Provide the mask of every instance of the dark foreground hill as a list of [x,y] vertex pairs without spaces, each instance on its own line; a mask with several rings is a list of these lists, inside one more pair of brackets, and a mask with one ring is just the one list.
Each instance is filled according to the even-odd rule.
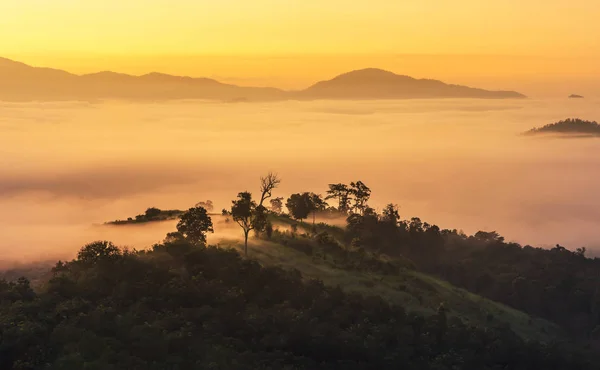
[[104,72],[82,75],[76,75],[61,70],[46,68],[38,68],[6,59],[0,57],[0,100],[9,101],[43,101],[117,99],[136,100],[152,100],[198,99],[231,102],[278,101],[293,99],[311,100],[316,99],[394,99],[417,98],[521,98],[525,96],[515,92],[490,91],[449,84],[433,80],[419,80],[376,69],[367,69],[343,74],[329,81],[323,81],[303,91],[284,91],[276,88],[264,87],[245,87],[222,83],[213,79],[185,77],[154,73],[138,76],[109,72]]
[[426,316],[406,312],[402,307],[388,304],[381,298],[348,294],[338,288],[327,288],[318,280],[304,281],[298,272],[262,267],[256,262],[242,259],[237,252],[210,247],[196,246],[181,240],[157,245],[149,252],[123,252],[109,243],[99,242],[84,246],[75,261],[57,264],[50,279],[42,291],[35,293],[24,278],[12,283],[0,282],[0,368],[5,369],[371,369],[460,369],[464,370],[513,369],[596,369],[591,356],[566,346],[523,341],[508,328],[484,329],[466,325],[458,319],[449,317],[442,305],[434,315]]

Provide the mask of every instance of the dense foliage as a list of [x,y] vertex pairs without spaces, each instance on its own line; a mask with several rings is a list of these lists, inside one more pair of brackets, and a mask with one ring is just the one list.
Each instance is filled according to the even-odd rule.
[[363,215],[353,214],[348,217],[345,235],[347,243],[390,256],[408,258],[414,262],[419,270],[436,275],[458,286],[529,313],[556,322],[578,337],[596,339],[600,334],[600,259],[585,258],[585,249],[570,251],[558,245],[550,250],[508,243],[496,232],[479,232],[471,237],[455,230],[444,230],[415,218],[401,221],[394,206],[389,205],[381,215],[369,210]]
[[443,306],[434,316],[424,317],[407,313],[402,308],[388,305],[380,298],[349,295],[338,289],[327,289],[318,281],[303,281],[299,273],[273,268],[263,268],[257,262],[242,259],[236,251],[194,245],[184,240],[158,245],[148,252],[124,252],[105,242],[92,243],[83,248],[75,261],[57,264],[47,285],[39,292],[34,292],[25,278],[14,282],[0,281],[0,369],[7,369],[374,369],[597,369],[587,356],[562,347],[524,342],[508,329],[486,330],[466,326],[454,318],[447,318]]

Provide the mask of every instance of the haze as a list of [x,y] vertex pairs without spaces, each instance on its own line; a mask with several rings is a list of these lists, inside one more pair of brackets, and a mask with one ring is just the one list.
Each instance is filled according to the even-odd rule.
[[286,196],[299,191],[325,192],[328,183],[362,180],[373,189],[372,205],[379,208],[390,202],[399,204],[402,218],[417,216],[428,222],[473,233],[479,230],[496,230],[510,240],[543,247],[559,243],[573,249],[582,245],[594,249],[599,241],[600,177],[595,174],[600,162],[600,141],[593,139],[563,139],[520,137],[522,131],[571,116],[598,117],[598,100],[447,100],[278,102],[274,103],[218,103],[194,101],[148,104],[112,102],[96,103],[0,103],[0,149],[2,153],[0,168],[0,253],[3,260],[43,259],[70,256],[83,244],[96,239],[109,239],[119,244],[142,248],[162,239],[175,225],[170,223],[142,227],[110,228],[92,225],[136,215],[152,205],[161,208],[188,208],[200,200],[213,199],[217,210],[228,206],[239,191],[257,191],[258,177],[270,170],[278,172],[284,180],[276,195]]

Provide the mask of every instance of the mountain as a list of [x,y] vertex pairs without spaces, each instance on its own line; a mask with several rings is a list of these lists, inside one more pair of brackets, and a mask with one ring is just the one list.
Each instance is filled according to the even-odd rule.
[[136,100],[208,99],[213,100],[233,100],[237,99],[260,100],[281,100],[285,98],[285,92],[276,88],[252,87],[243,87],[221,83],[213,79],[175,76],[157,73],[152,73],[140,76],[135,76],[107,71],[92,74],[76,75],[64,71],[46,68],[37,68],[0,57],[0,100],[10,101],[53,100],[121,99]]
[[370,68],[350,72],[340,75],[330,80],[319,82],[300,93],[300,97],[316,99],[389,99],[424,98],[526,98],[522,94],[512,91],[491,91],[463,86],[447,84],[437,80],[427,79],[416,79],[408,76],[398,75],[391,72],[379,69]]
[[89,74],[77,75],[65,71],[48,68],[38,68],[0,57],[0,100],[9,101],[30,101],[118,99],[139,100],[206,99],[231,102],[252,101],[278,101],[292,99],[305,100],[328,99],[395,99],[418,98],[524,98],[520,93],[509,91],[490,91],[455,85],[449,85],[437,80],[417,79],[378,69],[364,69],[343,74],[328,81],[322,81],[302,91],[284,91],[276,88],[264,87],[245,87],[222,83],[213,79],[176,76],[159,73],[152,73],[140,76],[135,76],[107,71]]

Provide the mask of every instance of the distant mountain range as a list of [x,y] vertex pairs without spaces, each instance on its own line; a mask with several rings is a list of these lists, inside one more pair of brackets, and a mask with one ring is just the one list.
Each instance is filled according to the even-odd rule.
[[65,71],[48,68],[38,68],[0,57],[0,100],[9,101],[35,101],[119,99],[140,100],[208,99],[232,102],[253,101],[304,100],[329,99],[351,99],[355,100],[374,99],[447,98],[486,98],[493,99],[516,98],[526,98],[522,94],[512,91],[491,91],[463,86],[447,84],[440,81],[427,79],[417,79],[407,76],[397,75],[391,72],[372,68],[354,71],[340,75],[328,81],[322,81],[304,90],[290,91],[267,87],[248,87],[222,83],[213,79],[185,77],[154,73],[138,76],[110,72],[76,75]]

